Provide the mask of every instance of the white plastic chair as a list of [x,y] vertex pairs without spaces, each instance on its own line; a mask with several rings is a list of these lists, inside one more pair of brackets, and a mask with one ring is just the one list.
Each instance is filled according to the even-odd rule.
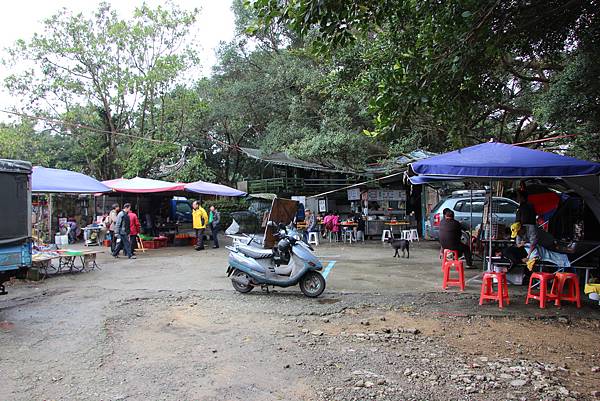
[[384,242],[389,239],[392,238],[393,238],[391,231],[392,230],[386,229],[384,229],[382,235],[381,241]]
[[308,235],[308,244],[315,245],[319,245],[319,233],[317,232],[309,232]]
[[410,232],[410,237],[409,239],[411,242],[417,240],[415,241],[419,241],[419,237],[418,230],[416,229],[411,229]]

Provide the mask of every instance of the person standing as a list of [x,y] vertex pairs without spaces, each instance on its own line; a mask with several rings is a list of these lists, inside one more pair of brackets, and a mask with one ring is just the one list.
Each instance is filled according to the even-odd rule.
[[135,256],[135,251],[137,248],[137,242],[138,236],[141,231],[141,225],[138,217],[136,213],[130,210],[128,214],[130,222],[130,236],[131,254]]
[[454,219],[454,213],[451,209],[447,208],[443,210],[444,218],[440,224],[439,231],[439,241],[443,249],[454,250],[458,252],[459,257],[464,255],[467,267],[472,267],[472,255],[469,247],[461,242],[462,232],[462,227],[460,223]]
[[204,209],[197,200],[192,203],[192,210],[193,227],[195,230],[197,242],[195,249],[198,251],[200,250],[204,250],[204,234],[208,220],[208,216],[205,209]]
[[130,236],[130,218],[129,220],[130,203],[125,203],[122,209],[119,213],[116,220],[115,227],[115,234],[117,238],[117,242],[115,248],[113,252],[113,257],[118,258],[119,252],[123,249],[126,256],[130,259],[135,259],[136,257],[132,255],[131,251]]
[[116,203],[112,205],[112,208],[106,220],[106,224],[111,240],[111,253],[114,251],[116,244],[115,226],[117,219],[118,214],[120,210],[120,205]]
[[219,230],[220,232],[220,213],[213,204],[212,206],[211,204],[210,209],[209,224],[211,228],[211,233],[213,240],[213,248],[219,248],[218,235]]

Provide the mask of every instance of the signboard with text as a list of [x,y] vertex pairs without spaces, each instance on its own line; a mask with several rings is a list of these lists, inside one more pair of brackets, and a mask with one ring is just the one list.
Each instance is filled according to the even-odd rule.
[[360,190],[359,188],[352,188],[347,190],[348,196],[348,200],[352,201],[359,200],[361,195]]
[[376,189],[369,189],[368,192],[368,201],[406,201],[406,191],[402,190],[377,189]]

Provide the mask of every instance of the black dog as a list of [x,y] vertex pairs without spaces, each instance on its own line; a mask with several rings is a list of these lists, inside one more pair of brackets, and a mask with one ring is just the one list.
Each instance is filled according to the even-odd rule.
[[395,250],[395,253],[393,257],[400,257],[399,254],[399,250],[402,250],[402,257],[405,257],[405,251],[407,260],[410,256],[409,247],[410,241],[403,239],[399,239],[389,238],[388,241],[393,249]]

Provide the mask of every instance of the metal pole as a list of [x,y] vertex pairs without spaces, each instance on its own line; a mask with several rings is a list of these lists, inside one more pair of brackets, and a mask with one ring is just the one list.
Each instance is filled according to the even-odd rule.
[[473,254],[472,243],[473,243],[472,238],[472,232],[473,208],[473,191],[471,187],[470,192],[470,212],[469,231],[469,247],[471,252],[471,256]]
[[489,244],[488,265],[488,271],[491,271],[492,246],[492,212],[493,198],[492,185],[492,181],[490,181],[490,193],[488,209],[488,226]]
[[48,235],[48,243],[52,243],[52,237],[53,239],[52,232],[52,194],[48,192]]

